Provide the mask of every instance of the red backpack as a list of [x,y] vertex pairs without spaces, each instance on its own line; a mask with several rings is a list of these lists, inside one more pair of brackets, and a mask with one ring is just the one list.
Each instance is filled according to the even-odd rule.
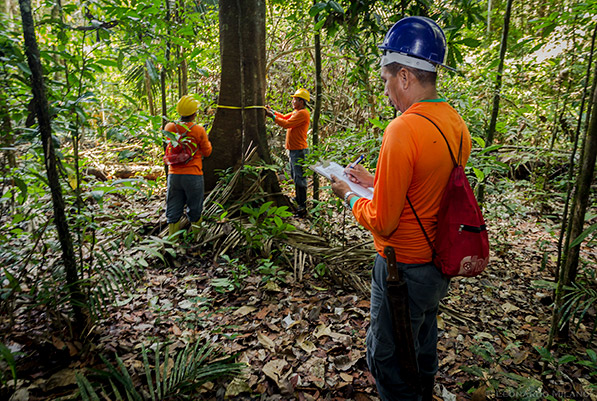
[[163,160],[166,165],[179,165],[188,163],[193,158],[194,154],[193,147],[198,146],[190,140],[187,136],[187,132],[191,130],[195,124],[192,124],[186,131],[181,135],[178,130],[178,124],[174,122],[176,131],[178,135],[177,139],[175,140],[168,138]]
[[[432,250],[434,264],[448,277],[461,276],[471,277],[480,274],[486,267],[489,261],[489,246],[487,229],[480,209],[462,166],[457,162],[444,134],[434,122],[425,116],[418,114],[431,122],[439,131],[447,144],[454,166],[443,194],[437,218],[437,230],[435,242],[432,243],[414,209],[410,200],[407,195],[407,200]],[[461,135],[459,155],[460,160],[462,148],[462,132]]]

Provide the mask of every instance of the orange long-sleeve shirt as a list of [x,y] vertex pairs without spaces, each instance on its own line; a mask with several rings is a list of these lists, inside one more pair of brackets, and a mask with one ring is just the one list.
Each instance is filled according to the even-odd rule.
[[275,111],[275,123],[280,126],[287,129],[285,148],[289,150],[299,150],[308,148],[307,140],[307,136],[310,120],[310,112],[307,108],[299,110],[295,110],[291,113],[284,115]]
[[[205,129],[201,126],[196,124],[192,127],[193,122],[185,122],[181,124],[176,124],[171,122],[166,125],[164,130],[178,134],[187,131],[187,135],[193,143],[197,145],[193,158],[185,164],[169,166],[168,173],[171,174],[180,174],[203,175],[202,166],[202,156],[208,157],[212,151],[212,146],[207,136]],[[183,124],[187,127],[185,128],[182,124]],[[187,129],[192,126],[190,130]]]
[[455,110],[444,101],[421,101],[414,104],[400,116],[393,120],[385,130],[374,180],[374,194],[372,200],[361,198],[354,203],[352,211],[357,221],[372,233],[377,252],[383,256],[383,248],[388,245],[394,247],[397,261],[404,263],[426,263],[432,259],[432,253],[428,243],[406,199],[407,194],[432,242],[436,238],[437,216],[442,195],[453,167],[452,161],[445,141],[435,126],[426,119],[413,113],[422,114],[434,121],[444,133],[457,160],[460,146],[460,139],[462,133],[462,151],[460,161],[461,165],[466,165],[471,149],[471,137],[465,123]]

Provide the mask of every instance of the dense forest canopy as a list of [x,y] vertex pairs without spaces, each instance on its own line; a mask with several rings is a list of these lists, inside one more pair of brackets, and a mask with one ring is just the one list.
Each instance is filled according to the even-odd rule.
[[[209,133],[221,108],[223,55],[220,7],[217,0],[102,0],[78,1],[6,0],[0,15],[0,282],[0,398],[27,391],[42,400],[61,397],[49,390],[24,390],[36,376],[45,378],[67,366],[72,370],[72,398],[94,399],[102,390],[107,400],[119,392],[135,399],[159,399],[200,393],[210,400],[227,382],[217,376],[242,377],[242,362],[256,369],[249,356],[235,359],[238,343],[217,346],[238,336],[225,331],[234,324],[228,312],[221,314],[224,330],[207,321],[220,301],[236,311],[232,294],[268,300],[285,284],[293,289],[309,288],[297,298],[320,297],[321,304],[341,302],[340,309],[367,299],[367,280],[372,254],[368,234],[353,223],[323,182],[320,196],[310,191],[311,218],[299,222],[263,185],[267,173],[279,177],[282,193],[291,198],[284,147],[285,130],[266,122],[267,150],[244,148],[236,160],[213,172],[215,186],[205,201],[204,229],[199,237],[176,241],[164,234],[164,193],[166,177],[162,160],[165,123],[176,120],[178,98],[189,93],[200,102],[198,121]],[[448,47],[447,64],[457,70],[439,72],[438,91],[465,119],[473,139],[473,152],[465,170],[482,204],[490,230],[494,264],[488,279],[461,283],[444,308],[452,323],[464,327],[475,320],[448,312],[470,292],[486,302],[502,281],[513,280],[508,291],[529,302],[542,302],[544,320],[524,319],[539,326],[543,337],[518,340],[510,329],[499,330],[500,347],[488,340],[487,330],[471,331],[458,356],[442,349],[445,367],[470,353],[478,361],[468,369],[453,369],[443,377],[448,394],[517,389],[596,392],[596,264],[597,202],[594,175],[597,131],[595,38],[597,31],[597,2],[541,0],[416,0],[270,0],[265,2],[265,92],[262,98],[275,110],[288,113],[292,95],[298,87],[311,91],[314,120],[307,165],[322,158],[346,164],[359,154],[367,154],[364,165],[374,171],[384,129],[396,115],[383,92],[378,47],[389,27],[404,16],[421,15],[434,19],[446,32]],[[118,320],[135,318],[131,307],[151,309],[140,318],[157,327],[173,305],[160,302],[155,293],[169,286],[172,294],[190,267],[210,272],[193,274],[198,284],[184,289],[200,308],[173,300],[186,314],[167,330],[135,335],[127,349],[116,347]],[[285,385],[273,379],[262,357],[266,379],[249,379],[238,393],[284,393]],[[26,39],[28,27],[34,31],[45,91],[43,100],[36,91],[35,53]],[[358,373],[365,365],[360,355],[343,372],[354,373],[354,388],[372,388]],[[69,267],[56,210],[63,210],[73,258]],[[518,248],[533,248],[529,271],[517,272]],[[337,387],[314,381],[304,392],[337,395]],[[507,371],[510,364],[498,355],[501,350],[521,364],[529,356],[529,368]],[[55,152],[57,187],[53,187],[47,152],[51,144]],[[322,282],[332,282],[346,291],[341,298],[325,293]],[[40,102],[48,106],[48,143],[44,142]],[[269,351],[283,347],[260,333],[256,342]],[[243,44],[244,55],[258,50],[259,43]],[[167,361],[172,361],[178,379],[168,376]],[[32,362],[42,354],[47,355],[36,372]],[[300,349],[311,354],[311,347],[302,336]],[[262,320],[271,313],[269,306],[258,311]],[[92,378],[88,368],[109,372]],[[30,9],[34,25],[27,27],[26,12]],[[241,192],[231,190],[249,177]],[[574,335],[575,346],[563,346]],[[130,355],[124,364],[117,353]],[[57,205],[57,190],[65,202]],[[320,104],[315,103],[320,81]],[[217,147],[210,158],[218,160]]]

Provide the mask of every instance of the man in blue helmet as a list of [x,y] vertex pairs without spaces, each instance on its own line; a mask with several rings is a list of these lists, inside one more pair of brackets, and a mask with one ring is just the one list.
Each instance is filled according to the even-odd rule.
[[[357,221],[372,233],[377,253],[372,273],[371,298],[371,319],[367,337],[367,361],[382,400],[433,400],[434,376],[438,369],[437,344],[437,316],[439,301],[447,292],[449,281],[432,263],[432,251],[417,219],[421,222],[430,240],[434,242],[437,225],[437,216],[442,195],[454,166],[446,142],[465,165],[471,150],[471,138],[465,123],[456,111],[438,96],[436,89],[437,66],[445,66],[446,42],[443,31],[433,20],[423,17],[408,17],[397,22],[388,32],[380,48],[383,52],[381,59],[381,76],[385,84],[384,93],[401,115],[392,121],[385,130],[374,176],[360,165],[344,170],[353,181],[374,189],[373,200],[360,198],[351,191],[347,184],[333,177],[332,190],[349,204]],[[418,384],[414,385],[403,361],[405,356],[397,350],[392,325],[392,308],[387,297],[387,261],[383,251],[387,247],[393,247],[398,266],[408,287],[408,305],[418,374],[414,371]]]

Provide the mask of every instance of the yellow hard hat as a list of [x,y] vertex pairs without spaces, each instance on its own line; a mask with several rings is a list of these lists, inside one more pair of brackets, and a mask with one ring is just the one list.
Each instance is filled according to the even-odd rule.
[[301,98],[308,102],[310,101],[310,96],[309,92],[305,89],[303,88],[299,88],[292,97],[296,97]]
[[184,95],[179,101],[177,105],[177,112],[183,117],[189,116],[197,112],[199,103],[196,99],[189,95]]

